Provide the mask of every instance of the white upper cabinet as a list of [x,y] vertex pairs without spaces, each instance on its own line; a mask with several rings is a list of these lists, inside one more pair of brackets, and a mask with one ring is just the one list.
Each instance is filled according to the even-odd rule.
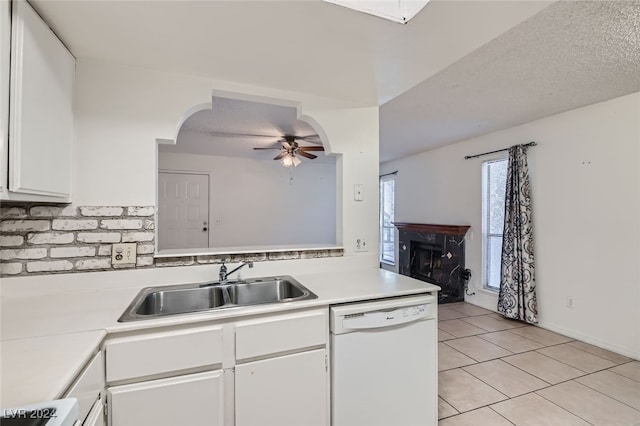
[[4,198],[29,201],[33,200],[70,201],[73,130],[73,93],[75,70],[75,59],[42,19],[25,0],[17,0],[12,2],[11,66],[9,129],[9,192],[4,194]]
[[8,176],[7,172],[8,160],[8,134],[9,112],[10,51],[11,47],[11,3],[7,0],[0,0],[0,160],[0,192],[6,191],[8,183]]

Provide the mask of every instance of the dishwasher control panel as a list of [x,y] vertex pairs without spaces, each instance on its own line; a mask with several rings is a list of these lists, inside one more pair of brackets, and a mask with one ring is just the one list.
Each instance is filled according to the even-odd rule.
[[396,326],[422,320],[436,319],[437,303],[433,296],[420,296],[422,297],[403,298],[333,307],[331,309],[331,332],[335,334],[347,333],[353,331]]

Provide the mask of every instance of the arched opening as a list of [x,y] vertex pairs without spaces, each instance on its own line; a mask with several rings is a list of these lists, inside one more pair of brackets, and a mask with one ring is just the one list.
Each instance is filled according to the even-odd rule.
[[202,105],[192,108],[181,122],[175,142],[158,144],[158,198],[157,239],[159,252],[181,254],[250,252],[255,251],[316,249],[335,247],[337,209],[336,156],[324,151],[326,137],[319,125],[309,117],[299,118],[296,104],[214,95],[208,107]]

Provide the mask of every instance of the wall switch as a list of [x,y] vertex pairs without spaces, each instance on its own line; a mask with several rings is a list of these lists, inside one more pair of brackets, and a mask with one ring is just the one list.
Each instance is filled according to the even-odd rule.
[[368,250],[368,246],[365,239],[361,237],[356,237],[355,243],[355,251],[358,252],[367,252]]
[[354,187],[354,200],[357,201],[363,201],[364,199],[364,185],[362,184],[355,184]]
[[117,244],[113,244],[112,249],[112,265],[132,264],[136,264],[136,243],[121,243]]
[[568,296],[566,306],[569,308],[573,309],[574,307],[574,300],[572,296]]

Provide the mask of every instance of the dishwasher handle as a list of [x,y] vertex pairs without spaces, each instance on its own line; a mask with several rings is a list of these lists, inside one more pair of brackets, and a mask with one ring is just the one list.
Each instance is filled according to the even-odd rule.
[[345,331],[363,330],[394,326],[422,320],[430,316],[429,310],[427,305],[419,305],[417,306],[403,307],[388,311],[384,310],[368,312],[362,314],[345,316],[342,320],[342,330]]

